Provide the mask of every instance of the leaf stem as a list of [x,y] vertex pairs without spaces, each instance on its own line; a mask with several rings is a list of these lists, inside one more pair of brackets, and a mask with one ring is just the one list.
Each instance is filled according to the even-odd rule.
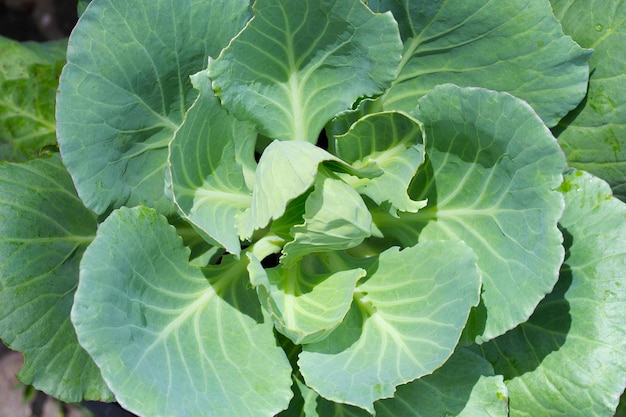
[[359,309],[366,317],[370,317],[374,315],[377,311],[377,309],[371,300],[367,298],[368,293],[359,291],[354,291],[353,299]]

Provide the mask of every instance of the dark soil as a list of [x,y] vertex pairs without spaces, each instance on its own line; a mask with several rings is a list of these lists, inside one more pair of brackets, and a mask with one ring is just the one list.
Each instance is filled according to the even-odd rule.
[[77,0],[0,0],[0,35],[21,41],[42,41],[60,39],[68,36],[77,21]]

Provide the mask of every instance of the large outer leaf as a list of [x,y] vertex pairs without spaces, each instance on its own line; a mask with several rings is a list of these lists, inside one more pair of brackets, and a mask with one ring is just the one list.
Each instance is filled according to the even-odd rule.
[[121,2],[113,0],[96,0],[91,3],[81,17],[70,38],[66,65],[61,76],[57,106],[57,132],[63,159],[77,187],[79,195],[88,207],[99,213],[124,205],[146,204],[165,212],[173,212],[173,206],[164,194],[164,172],[169,142],[198,93],[191,86],[188,76],[205,67],[208,55],[216,55],[243,26],[249,17],[247,0],[156,0],[148,2]]
[[41,43],[30,42],[20,43],[0,36],[0,160],[21,161],[36,155],[42,148],[56,143],[54,110],[58,78],[65,60],[66,40]]
[[381,93],[395,77],[402,47],[396,23],[390,14],[374,14],[359,1],[313,0],[256,0],[254,7],[254,17],[249,24],[219,57],[209,62],[209,76],[214,80],[214,87],[223,104],[238,117],[255,121],[263,134],[273,139],[305,140],[315,143],[321,130],[327,121],[340,111],[348,109],[357,98]]
[[511,416],[565,416],[569,417],[612,416],[626,383],[626,330],[624,326],[626,311],[626,205],[611,196],[611,190],[605,182],[579,170],[567,173],[563,189],[566,200],[566,208],[561,223],[567,238],[568,255],[563,266],[560,279],[554,290],[537,308],[530,320],[512,331],[482,346],[482,351],[486,358],[493,363],[496,371],[504,375],[509,389]]
[[369,268],[367,280],[358,286],[353,306],[341,325],[322,342],[305,345],[299,357],[298,365],[307,385],[329,400],[355,405],[373,412],[373,401],[392,396],[396,386],[431,373],[445,362],[454,350],[470,310],[479,301],[480,281],[473,252],[462,242],[426,242],[400,251],[394,247],[381,254],[373,267]]
[[247,188],[245,172],[249,171],[253,177],[254,151],[256,132],[252,124],[238,121],[223,109],[213,94],[205,70],[191,77],[195,87],[201,91],[194,105],[190,109],[170,145],[168,164],[173,192],[174,201],[182,215],[217,243],[238,256],[241,249],[235,221],[237,215],[250,207],[253,193]]
[[566,153],[569,164],[575,167],[586,170],[603,178],[612,186],[616,197],[626,201],[626,47],[626,3],[622,0],[579,0],[575,1],[551,0],[555,12],[562,24],[565,32],[584,47],[593,48],[593,54],[589,62],[591,70],[588,93],[586,99],[572,115],[563,120],[557,128],[559,142]]
[[78,279],[80,260],[86,247],[94,238],[96,227],[96,215],[86,209],[76,195],[71,179],[57,156],[50,159],[38,159],[25,164],[0,164],[0,338],[14,349],[25,352],[25,363],[19,375],[22,381],[65,401],[77,402],[83,399],[105,400],[113,398],[93,361],[79,345],[69,316]]
[[[526,320],[543,297],[555,284],[564,254],[557,222],[563,210],[563,196],[555,189],[561,184],[564,156],[549,131],[528,105],[508,94],[473,88],[461,88],[449,85],[439,87],[419,101],[416,118],[423,122],[427,138],[426,161],[412,185],[416,200],[428,198],[428,206],[417,213],[401,215],[400,220],[374,221],[388,237],[395,236],[405,245],[413,245],[417,239],[421,241],[445,239],[463,240],[475,250],[483,279],[482,306],[486,308],[486,315],[474,316],[477,325],[469,329],[469,335],[479,341],[492,339]],[[485,314],[482,307],[479,312]]]
[[264,318],[254,290],[247,287],[247,258],[236,260],[231,257],[224,258],[221,264],[205,269],[208,281],[201,270],[188,265],[189,250],[184,247],[174,228],[168,225],[166,219],[152,210],[142,207],[116,210],[100,227],[96,238],[85,253],[81,266],[81,275],[72,314],[79,340],[101,368],[103,376],[121,404],[138,415],[155,416],[272,416],[287,407],[291,394],[291,368],[283,351],[276,345],[271,321]]
[[579,103],[585,94],[589,72],[587,64],[590,51],[584,51],[568,37],[564,36],[561,27],[552,13],[548,0],[470,0],[459,2],[440,0],[382,0],[369,2],[377,10],[392,10],[399,23],[404,45],[404,51],[399,76],[385,98],[385,109],[411,110],[418,98],[432,90],[437,84],[452,83],[463,86],[474,86],[509,92],[531,104],[547,125],[552,126]]

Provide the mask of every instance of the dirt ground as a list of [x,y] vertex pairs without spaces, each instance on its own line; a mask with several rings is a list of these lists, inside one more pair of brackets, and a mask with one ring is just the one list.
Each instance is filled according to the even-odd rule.
[[30,40],[39,41],[58,39],[68,36],[76,22],[77,16],[76,6],[78,0],[0,0],[0,35],[22,41]]
[[23,358],[21,354],[9,350],[0,342],[0,417],[85,417],[85,414],[75,407],[60,403],[45,395],[39,392],[33,391],[28,391],[26,387],[17,380],[15,376],[19,371],[23,362]]

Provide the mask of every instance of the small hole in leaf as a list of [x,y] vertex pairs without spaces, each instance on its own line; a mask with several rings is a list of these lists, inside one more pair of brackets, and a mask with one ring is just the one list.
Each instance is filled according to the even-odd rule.
[[265,258],[261,261],[262,266],[265,268],[271,268],[275,267],[279,265],[279,262],[280,254],[271,254]]
[[328,150],[328,138],[325,129],[323,129],[318,137],[317,146],[326,150]]

